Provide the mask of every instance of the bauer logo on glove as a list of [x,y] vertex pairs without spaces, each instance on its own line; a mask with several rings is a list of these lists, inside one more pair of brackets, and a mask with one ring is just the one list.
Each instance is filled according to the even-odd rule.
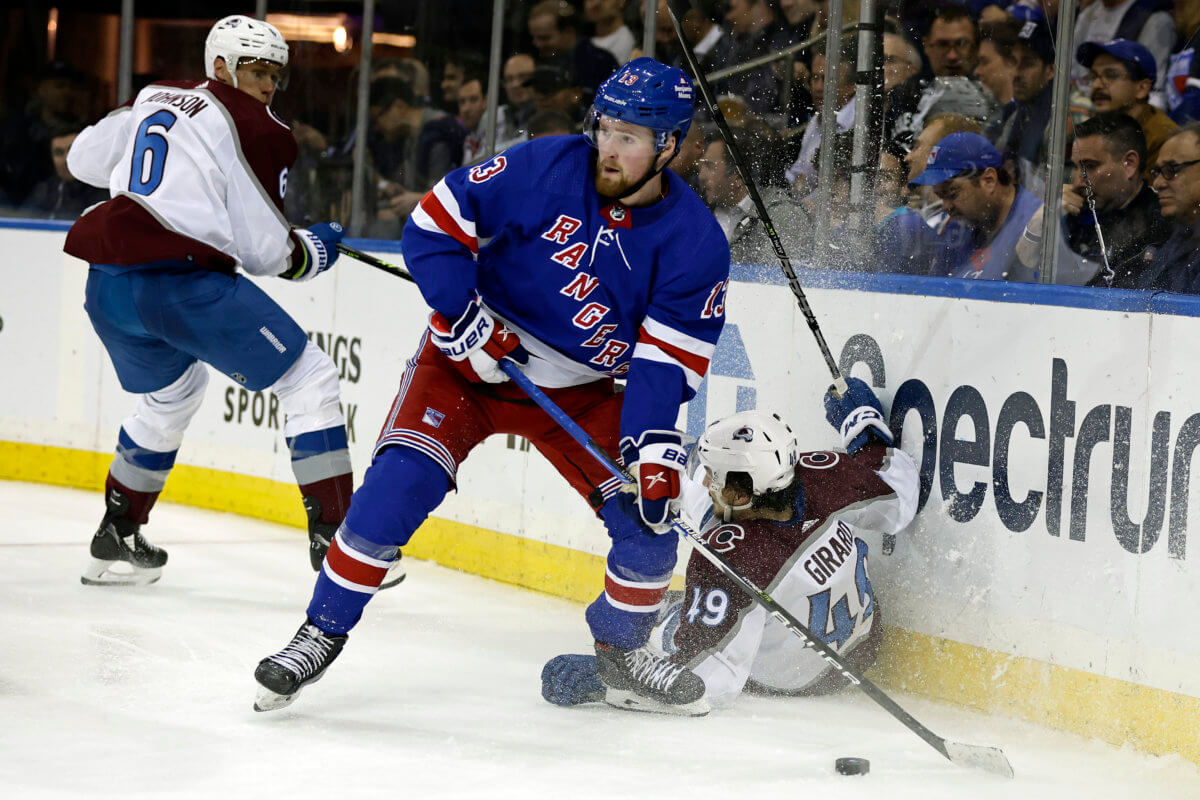
[[669,530],[670,502],[679,498],[681,487],[681,476],[687,464],[687,454],[682,442],[682,436],[678,431],[651,430],[643,432],[636,443],[627,436],[621,443],[621,456],[628,469],[636,478],[639,512],[643,522],[656,533],[663,533]]
[[434,311],[429,321],[432,342],[439,351],[454,363],[457,369],[471,382],[501,383],[509,379],[499,367],[499,360],[508,359],[520,364],[528,363],[528,355],[516,333],[496,321],[477,298],[469,304],[466,310],[451,323],[442,313]]

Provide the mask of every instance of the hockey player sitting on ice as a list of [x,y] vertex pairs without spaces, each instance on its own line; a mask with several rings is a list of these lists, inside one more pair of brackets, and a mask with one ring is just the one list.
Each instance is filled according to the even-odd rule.
[[[881,610],[871,586],[868,570],[868,534],[895,535],[912,520],[917,506],[918,474],[912,459],[894,446],[876,398],[865,382],[851,378],[844,397],[825,396],[826,417],[842,434],[846,452],[799,452],[791,428],[776,415],[758,411],[740,412],[710,425],[693,450],[694,471],[684,490],[683,513],[735,570],[754,580],[859,672],[874,664],[882,635]],[[687,566],[685,592],[664,608],[651,640],[657,652],[667,655],[676,669],[690,669],[704,681],[707,701],[714,707],[731,703],[741,691],[800,696],[825,694],[844,688],[847,680],[699,554],[693,553]],[[590,655],[557,655],[542,670],[543,696],[551,703],[567,706],[607,699],[603,665]]]
[[106,512],[91,545],[92,562],[81,579],[87,584],[141,584],[156,581],[168,556],[140,533],[173,465],[187,426],[201,404],[208,379],[206,362],[253,392],[271,387],[286,418],[284,432],[310,524],[310,557],[316,570],[350,502],[352,478],[344,420],[339,404],[338,369],[282,308],[239,271],[303,282],[333,267],[344,231],[335,221],[292,231],[283,214],[287,176],[298,149],[291,131],[269,108],[288,62],[288,44],[272,25],[242,16],[230,16],[215,23],[205,42],[206,81],[158,81],[78,135],[67,156],[70,173],[90,184],[109,189],[112,197],[84,214],[69,231],[64,250],[89,262],[85,308],[125,390],[139,395],[133,414],[124,421],[106,484]]
[[[603,591],[585,613],[606,680],[637,708],[684,714],[706,713],[702,684],[689,670],[676,670],[665,680],[657,668],[664,661],[644,649],[676,562],[677,535],[668,522],[669,502],[678,495],[685,460],[681,434],[673,429],[682,403],[691,398],[705,373],[723,324],[730,251],[716,220],[682,179],[666,169],[691,125],[694,86],[684,73],[646,57],[629,62],[601,85],[583,135],[546,137],[515,146],[490,160],[453,171],[425,195],[405,226],[404,258],[433,314],[382,430],[371,464],[323,565],[303,624],[287,647],[258,665],[259,711],[287,705],[303,686],[317,679],[336,657],[396,554],[453,487],[458,466],[476,444],[495,432],[527,437],[602,518],[612,539]],[[514,362],[609,453],[618,454],[639,479],[636,493],[618,492],[619,482],[510,381],[500,368],[502,358]],[[627,379],[623,394],[613,384],[618,376]]]

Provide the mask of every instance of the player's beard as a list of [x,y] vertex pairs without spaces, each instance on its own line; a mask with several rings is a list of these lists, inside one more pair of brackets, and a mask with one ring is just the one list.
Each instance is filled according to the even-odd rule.
[[[617,199],[628,196],[641,188],[649,178],[653,177],[653,163],[644,175],[630,177],[619,165],[610,163],[606,165],[597,157],[594,168],[594,180],[598,193],[606,198]],[[618,169],[620,173],[616,176],[609,175],[604,172],[604,165]]]

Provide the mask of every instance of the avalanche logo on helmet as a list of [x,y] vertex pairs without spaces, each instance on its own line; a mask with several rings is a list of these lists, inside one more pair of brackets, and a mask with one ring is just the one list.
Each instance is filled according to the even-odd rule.
[[752,442],[754,437],[754,430],[748,427],[743,427],[734,433],[733,439],[748,442]]

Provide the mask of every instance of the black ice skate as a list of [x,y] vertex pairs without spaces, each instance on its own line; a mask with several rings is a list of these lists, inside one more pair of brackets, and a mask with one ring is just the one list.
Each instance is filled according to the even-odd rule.
[[595,648],[599,678],[606,688],[605,700],[608,704],[624,709],[693,716],[708,714],[710,707],[704,697],[705,689],[703,681],[692,671],[650,651],[644,647],[633,650],[627,650],[596,642]]
[[[320,518],[323,510],[319,500],[314,496],[304,496],[303,501],[308,519],[310,547],[310,562],[314,571],[319,571],[339,526],[321,522]],[[384,589],[396,586],[406,578],[406,571],[401,562],[402,555],[398,550],[397,558],[389,568],[379,588]]]
[[[91,543],[90,550],[92,560],[81,577],[81,582],[86,585],[139,586],[151,584],[161,578],[161,571],[168,559],[167,551],[150,544],[140,533],[140,525],[126,518],[130,503],[129,499],[117,489],[111,487],[106,494],[107,510]],[[128,570],[111,569],[122,562],[129,564]]]
[[259,685],[259,691],[253,708],[257,711],[270,711],[290,705],[303,687],[320,679],[327,668],[339,654],[347,639],[347,635],[336,636],[326,633],[306,620],[286,647],[279,652],[262,660],[255,671],[255,678]]

